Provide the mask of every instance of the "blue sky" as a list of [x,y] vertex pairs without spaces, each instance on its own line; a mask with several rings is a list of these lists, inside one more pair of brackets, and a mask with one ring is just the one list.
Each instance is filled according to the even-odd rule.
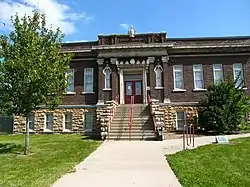
[[[50,23],[62,27],[66,34],[65,41],[86,40],[96,40],[98,34],[123,33],[127,33],[127,26],[133,25],[137,33],[156,32],[166,31],[168,37],[193,37],[216,36],[250,35],[250,0],[162,0],[127,0],[123,1],[113,0],[61,0],[58,1],[52,0],[27,0],[13,0],[12,3],[19,3],[23,5],[29,3],[32,8],[38,1],[42,11],[49,14]],[[25,12],[30,11],[26,7]],[[6,2],[11,0],[1,0]],[[61,5],[61,9],[57,6]],[[1,20],[1,12],[0,14],[0,22]],[[0,8],[3,9],[0,3]]]

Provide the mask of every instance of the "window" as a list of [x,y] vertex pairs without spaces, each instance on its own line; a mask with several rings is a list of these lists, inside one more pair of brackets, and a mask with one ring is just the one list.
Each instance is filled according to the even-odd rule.
[[234,86],[241,88],[242,88],[244,84],[243,71],[242,64],[238,63],[234,64],[233,65],[233,71],[234,77],[234,81],[236,81],[236,85]]
[[194,89],[200,90],[198,89],[204,89],[204,85],[203,74],[203,69],[202,65],[193,65],[194,82]]
[[53,119],[53,114],[46,114],[46,118],[45,116],[46,120],[45,129],[48,130],[52,131],[53,129],[53,123],[54,117]]
[[183,130],[183,129],[185,125],[186,120],[185,116],[185,112],[183,111],[177,111],[176,114],[176,129],[179,130]]
[[218,85],[219,84],[223,81],[223,73],[222,64],[214,64],[213,67],[214,80],[214,84]]
[[174,89],[176,90],[180,90],[184,89],[183,80],[183,74],[182,65],[175,65],[173,66],[174,78]]
[[28,120],[29,128],[30,130],[34,130],[34,127],[35,115],[36,114],[32,113],[30,115],[29,113]]
[[156,76],[156,87],[160,88],[161,86],[162,88],[162,74],[163,70],[161,66],[159,65],[157,65],[154,69]]
[[93,113],[89,112],[88,112],[84,114],[84,121],[85,127],[84,125],[85,132],[92,131],[93,121]]
[[108,66],[104,68],[103,72],[105,76],[105,89],[111,89],[111,72],[112,72],[110,68]]
[[85,68],[84,71],[84,92],[90,93],[93,92],[93,68]]
[[72,113],[66,113],[64,116],[64,129],[67,130],[72,130]]
[[67,78],[67,91],[66,89],[67,93],[74,92],[74,70],[73,69],[69,69],[66,74]]

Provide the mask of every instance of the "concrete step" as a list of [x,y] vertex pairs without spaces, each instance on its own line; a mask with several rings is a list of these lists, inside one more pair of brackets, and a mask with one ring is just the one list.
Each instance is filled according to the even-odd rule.
[[[144,124],[142,125],[132,125],[132,129],[133,129],[137,130],[135,129],[148,130],[146,129],[150,130],[153,130],[154,128],[155,127],[151,124]],[[120,125],[111,125],[111,129],[113,130],[120,129],[129,129],[129,124],[123,125],[124,124]]]
[[[135,121],[146,121],[144,122],[148,121],[152,121],[152,119],[147,117],[133,117],[132,120]],[[112,122],[119,122],[126,121],[130,121],[130,118],[128,117],[121,118],[117,117],[115,117]]]
[[[150,135],[152,136],[131,136],[131,140],[134,141],[154,141],[157,139],[153,136],[155,135]],[[110,136],[106,138],[108,139],[106,140],[112,140],[116,141],[121,140],[127,141],[130,140],[130,136]]]
[[[137,128],[142,127],[153,127],[153,124],[149,123],[133,123],[132,126],[133,127]],[[112,126],[110,127],[129,127],[129,123],[114,123],[110,125]]]

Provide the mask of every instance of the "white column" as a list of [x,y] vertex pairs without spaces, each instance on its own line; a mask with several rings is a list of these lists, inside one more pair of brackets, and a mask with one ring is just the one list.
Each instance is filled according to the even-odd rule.
[[124,104],[124,83],[123,70],[119,70],[119,75],[120,83],[119,87],[120,85],[120,95],[119,93],[120,97],[120,104]]
[[147,76],[146,69],[143,69],[143,104],[147,104]]

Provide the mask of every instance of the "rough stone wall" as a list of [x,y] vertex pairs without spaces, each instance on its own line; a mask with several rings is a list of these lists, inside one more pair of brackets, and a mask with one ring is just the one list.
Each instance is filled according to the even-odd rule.
[[165,129],[165,133],[171,132],[176,130],[176,112],[179,111],[184,111],[186,115],[186,125],[194,124],[195,126],[197,123],[197,109],[199,109],[195,106],[161,106],[163,107],[159,107],[159,110],[164,112],[164,119]]
[[[72,113],[72,131],[66,131],[69,132],[84,132],[84,118],[83,116],[85,112],[93,112],[93,131],[96,131],[96,113],[96,109],[79,109],[75,108],[71,109],[65,109],[58,109],[54,110],[42,109],[35,112],[34,132],[38,133],[42,133],[47,131],[44,131],[45,123],[45,114],[50,113],[54,115],[53,133],[59,132],[63,132],[64,131],[63,126],[63,115],[66,113]],[[14,119],[14,126],[13,133],[24,133],[25,131],[25,125],[26,121],[25,117],[21,116],[15,116]]]

